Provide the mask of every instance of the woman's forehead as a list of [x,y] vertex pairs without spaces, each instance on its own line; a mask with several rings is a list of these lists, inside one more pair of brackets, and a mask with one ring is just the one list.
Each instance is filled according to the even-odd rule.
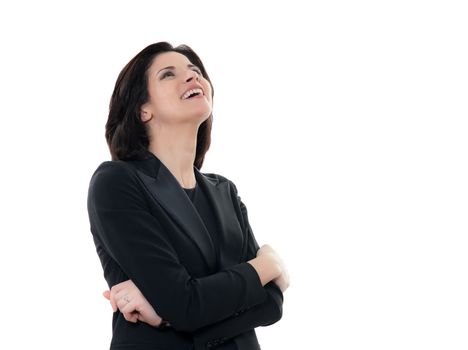
[[157,70],[161,69],[167,66],[181,66],[185,67],[186,65],[191,63],[189,59],[184,55],[177,52],[167,52],[157,55],[153,61],[152,67]]

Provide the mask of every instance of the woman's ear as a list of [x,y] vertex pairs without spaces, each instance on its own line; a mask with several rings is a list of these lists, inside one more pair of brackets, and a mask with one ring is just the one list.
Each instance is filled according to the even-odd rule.
[[143,107],[142,107],[140,111],[140,117],[143,123],[146,123],[150,121],[153,117],[153,115],[150,110]]

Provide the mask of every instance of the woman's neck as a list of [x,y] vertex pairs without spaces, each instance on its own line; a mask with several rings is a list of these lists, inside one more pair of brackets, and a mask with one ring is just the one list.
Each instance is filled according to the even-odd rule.
[[183,128],[180,127],[172,129],[166,127],[163,132],[155,130],[150,137],[151,141],[148,150],[154,154],[170,171],[182,187],[187,188],[191,188],[195,187],[196,181],[195,175],[193,167],[196,153],[197,133],[198,129],[194,129],[194,126]]

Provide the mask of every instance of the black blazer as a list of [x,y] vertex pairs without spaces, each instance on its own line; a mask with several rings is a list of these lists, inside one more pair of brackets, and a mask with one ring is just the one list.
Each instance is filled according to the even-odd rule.
[[118,283],[131,279],[162,318],[170,323],[172,327],[164,328],[153,327],[143,322],[133,323],[126,321],[118,309],[113,315],[111,349],[175,349],[179,350],[216,348],[221,350],[232,338],[241,350],[260,349],[254,327],[272,325],[282,317],[283,294],[273,281],[263,287],[256,271],[247,261],[255,257],[259,248],[249,223],[246,207],[242,201],[233,182],[218,174],[202,173],[194,166],[196,180],[212,205],[218,225],[219,246],[221,258],[217,267],[214,244],[200,216],[181,186],[169,170],[155,155],[148,151],[146,159],[135,161],[107,161],[100,164],[90,180],[87,204],[91,231],[109,288]]

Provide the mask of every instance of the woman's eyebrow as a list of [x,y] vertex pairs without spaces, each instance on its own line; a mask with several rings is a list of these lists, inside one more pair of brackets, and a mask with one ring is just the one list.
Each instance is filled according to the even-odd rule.
[[[163,70],[167,69],[171,69],[171,70],[175,69],[175,66],[168,66],[166,67],[165,67],[159,70],[156,74],[160,74],[158,73],[161,72]],[[199,67],[195,65],[191,64],[188,64],[187,66],[188,68],[192,68],[194,67],[199,69]]]

